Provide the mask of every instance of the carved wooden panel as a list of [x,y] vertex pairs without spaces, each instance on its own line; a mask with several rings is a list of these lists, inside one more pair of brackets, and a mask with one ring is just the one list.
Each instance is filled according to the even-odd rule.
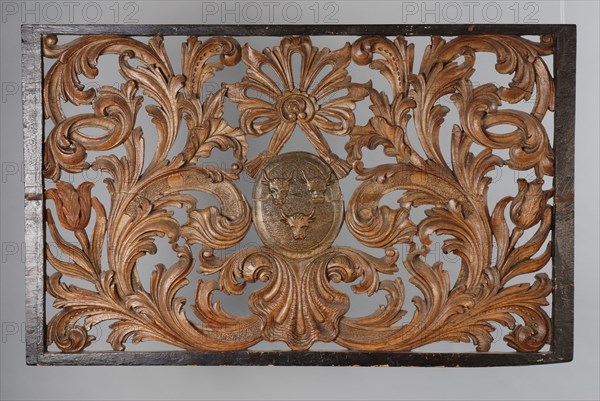
[[[30,298],[45,297],[44,291],[58,311],[46,320],[37,303],[29,324],[30,363],[190,363],[427,364],[433,354],[418,352],[418,348],[441,341],[471,343],[476,353],[437,355],[438,365],[516,364],[570,360],[572,293],[557,290],[559,284],[571,286],[572,183],[559,187],[572,164],[572,125],[554,124],[554,142],[544,122],[552,114],[572,121],[572,89],[560,82],[547,56],[566,71],[564,42],[573,36],[559,26],[536,28],[536,40],[511,32],[486,32],[486,28],[421,28],[430,41],[418,58],[407,27],[382,28],[380,33],[340,28],[340,34],[355,35],[339,48],[317,47],[312,37],[328,31],[318,27],[238,28],[237,35],[281,34],[279,44],[257,49],[244,36],[236,36],[235,28],[208,27],[181,37],[180,70],[163,43],[166,27],[131,28],[130,32],[105,32],[109,26],[63,41],[60,28],[28,27],[26,57],[38,56],[36,69],[25,64],[25,78],[40,74],[40,87],[26,92],[26,106],[43,108],[37,115],[30,107],[26,115],[45,120],[50,127],[42,144],[39,131],[27,146],[30,157],[43,159],[29,184],[27,198],[32,207],[28,241],[45,241],[43,260],[47,263],[30,264]],[[485,81],[473,84],[477,60],[485,52],[495,56],[495,71],[508,76],[508,86]],[[493,201],[489,194],[495,168],[531,174],[517,179],[514,190]],[[100,60],[108,55],[117,57],[122,85],[88,86],[101,71]],[[374,312],[356,317],[347,315],[354,300],[344,289],[367,296],[383,295],[385,300]],[[459,270],[452,276],[442,261],[429,262],[434,237],[443,237],[442,251],[460,258]],[[103,322],[110,322],[109,346],[119,353],[85,351],[94,341],[93,328]],[[157,341],[188,351],[133,353],[125,350],[127,342]],[[243,77],[204,96],[206,82],[229,69],[242,67]],[[156,252],[159,238],[169,241],[170,252],[176,255],[176,263],[145,265],[141,259]],[[503,341],[517,352],[499,352],[499,360],[467,356],[487,354],[499,326],[506,329]],[[217,295],[246,295],[249,314],[231,313],[217,299]],[[270,359],[248,349],[262,342],[282,342],[299,353],[273,352]],[[557,233],[566,237],[564,273],[557,282]],[[286,151],[291,135],[304,135],[312,146],[301,151]],[[359,353],[310,351],[315,344],[332,342]],[[64,176],[99,171],[103,182],[79,181],[76,185]],[[212,165],[204,161],[230,151],[235,161],[228,165]],[[337,242],[342,227],[361,244],[361,248]],[[252,228],[263,243],[253,247],[239,246]],[[243,177],[252,177],[254,184],[250,200],[238,186]],[[357,79],[348,70],[362,68],[365,75],[381,74],[382,80]],[[355,114],[359,104],[366,104],[371,113],[364,123]],[[352,194],[343,194],[341,183],[345,180],[358,181]],[[268,137],[264,149],[252,149],[252,137]],[[239,119],[226,119],[225,107],[237,106]],[[216,198],[217,205],[207,204],[194,194],[200,192]],[[459,117],[450,129],[442,124],[451,111]],[[385,195],[395,193],[397,204],[394,206],[382,203]],[[96,193],[101,185],[108,191],[109,197],[103,203]],[[332,138],[344,138],[342,151],[332,145]],[[407,300],[407,285],[414,286],[418,294]],[[568,158],[562,162],[556,144],[560,142]],[[183,288],[195,287],[193,298],[183,296]],[[148,282],[140,278],[141,269],[152,271]],[[381,152],[376,164],[364,152]],[[140,125],[141,114],[151,117],[151,125]],[[42,55],[47,66],[43,79],[39,65]],[[174,207],[186,214],[183,222],[174,215]],[[555,272],[543,270],[551,262]],[[408,274],[408,283],[396,274]]]

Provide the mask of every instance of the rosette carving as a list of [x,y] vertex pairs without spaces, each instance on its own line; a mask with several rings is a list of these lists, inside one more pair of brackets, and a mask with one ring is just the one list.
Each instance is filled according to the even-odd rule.
[[[314,47],[309,37],[292,36],[283,38],[279,46],[259,52],[247,45],[243,47],[242,60],[248,66],[247,75],[242,81],[228,87],[228,98],[237,103],[241,112],[240,126],[247,135],[260,136],[273,131],[269,144],[268,149],[247,164],[247,169],[250,175],[255,176],[264,162],[278,154],[293,132],[295,127],[299,126],[313,145],[320,156],[329,163],[338,177],[346,176],[351,168],[350,164],[333,153],[324,137],[323,132],[335,135],[347,135],[353,130],[355,123],[354,110],[356,102],[365,99],[372,83],[359,84],[352,82],[346,69],[350,63],[351,50],[350,43],[335,51]],[[300,82],[294,82],[292,58],[296,53],[300,56]],[[266,69],[272,69],[280,82],[273,81]],[[317,82],[318,75],[327,68],[331,69]]]

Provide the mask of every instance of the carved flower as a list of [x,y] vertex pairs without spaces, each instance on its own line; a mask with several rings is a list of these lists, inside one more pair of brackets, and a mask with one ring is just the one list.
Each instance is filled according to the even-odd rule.
[[50,189],[46,191],[46,197],[53,200],[56,206],[58,218],[62,226],[66,229],[73,231],[84,229],[88,225],[90,218],[92,205],[91,200],[91,190],[94,184],[90,182],[84,182],[76,189],[69,183],[61,181],[56,183],[57,189]]
[[[301,128],[321,156],[331,165],[338,177],[346,176],[351,168],[350,164],[333,153],[323,136],[322,132],[340,136],[349,134],[355,123],[355,117],[353,111],[356,102],[365,98],[371,86],[371,81],[364,84],[352,83],[346,68],[350,62],[350,47],[348,43],[343,47],[334,51],[313,47],[309,37],[291,36],[283,38],[280,46],[265,49],[261,54],[247,45],[243,48],[242,59],[248,66],[247,75],[241,82],[228,86],[228,97],[235,102],[242,113],[239,124],[246,134],[260,136],[274,131],[267,151],[248,163],[247,168],[250,175],[254,176],[265,161],[278,153],[290,137],[297,125]],[[295,81],[292,60],[294,54],[300,54],[300,63],[299,80]],[[269,75],[272,71],[278,77],[278,83]],[[325,75],[326,67],[331,68]]]
[[510,210],[510,215],[511,219],[516,226],[523,230],[528,229],[535,225],[541,219],[546,206],[547,202],[551,195],[551,191],[545,191],[541,189],[544,182],[541,178],[528,183],[525,179],[519,179],[517,182],[519,190],[512,202]]

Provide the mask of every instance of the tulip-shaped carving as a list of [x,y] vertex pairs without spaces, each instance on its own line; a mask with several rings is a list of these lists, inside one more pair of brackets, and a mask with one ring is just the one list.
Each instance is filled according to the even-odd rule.
[[552,191],[545,191],[541,189],[544,182],[541,178],[528,183],[525,179],[519,179],[517,182],[519,190],[512,202],[510,210],[510,218],[517,228],[524,230],[529,229],[539,222],[542,217],[547,204],[548,199],[552,196]]
[[66,229],[72,231],[76,231],[84,229],[88,225],[90,218],[92,205],[91,198],[91,190],[95,184],[88,182],[84,182],[76,189],[69,183],[60,181],[56,183],[57,189],[50,189],[46,191],[46,197],[53,200],[56,206],[57,215],[62,226]]

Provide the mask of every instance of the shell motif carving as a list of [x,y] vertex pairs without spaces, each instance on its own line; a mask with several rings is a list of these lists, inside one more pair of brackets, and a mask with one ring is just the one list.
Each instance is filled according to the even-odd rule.
[[[44,176],[50,185],[45,193],[48,240],[46,259],[55,271],[47,277],[47,289],[58,311],[47,324],[47,342],[66,352],[81,352],[94,340],[90,329],[103,321],[111,321],[109,342],[114,350],[124,350],[126,341],[160,341],[189,350],[233,351],[246,349],[262,341],[284,341],[292,350],[305,351],[317,342],[334,342],[350,350],[410,351],[437,341],[472,342],[478,351],[489,351],[497,324],[507,327],[506,343],[519,352],[536,352],[551,341],[551,320],[544,307],[552,290],[552,279],[539,271],[551,260],[552,190],[547,188],[553,174],[553,150],[542,120],[554,107],[554,82],[542,56],[552,55],[552,37],[542,36],[538,43],[510,35],[470,35],[447,40],[433,36],[417,68],[414,64],[414,46],[406,38],[362,37],[335,50],[315,47],[308,36],[282,37],[280,45],[258,50],[229,37],[189,38],[182,45],[180,73],[174,70],[160,35],[145,43],[127,36],[83,36],[63,45],[52,35],[43,37],[43,55],[52,62],[44,78],[44,115],[53,125],[44,142]],[[517,180],[516,190],[490,205],[490,171],[504,166],[517,171],[533,171],[534,178]],[[494,53],[497,72],[513,77],[508,87],[471,83],[478,53]],[[157,251],[156,238],[166,238],[178,260],[170,266],[157,264],[146,287],[139,276],[139,258]],[[385,304],[368,316],[349,317],[350,298],[338,284],[344,282],[357,294],[385,294]],[[100,57],[116,55],[123,85],[88,88],[82,80],[97,77]],[[263,283],[248,298],[249,315],[235,316],[214,300],[215,293],[244,294],[248,283]],[[444,236],[443,251],[460,257],[460,272],[454,281],[442,262],[428,263],[433,236]],[[246,76],[203,98],[204,85],[223,69],[242,64]],[[354,82],[347,70],[351,64],[382,75],[388,87],[377,88],[370,82]],[[376,257],[352,247],[333,245],[343,224],[360,243],[384,256]],[[218,256],[215,251],[236,247],[254,225],[264,245]],[[406,283],[392,275],[402,268],[420,294],[413,298],[415,310],[411,317],[404,308]],[[297,127],[315,149],[283,154],[282,149]],[[107,178],[101,183],[84,182],[76,186],[64,179],[65,173],[79,174],[88,170],[101,171]],[[231,150],[236,161],[228,167],[209,167],[201,161],[218,152]],[[248,136],[268,136],[268,147],[249,160]],[[245,198],[237,184],[243,172],[256,179],[252,201]],[[439,101],[448,96],[460,120],[449,131],[442,124],[451,109]],[[359,187],[344,200],[339,184],[355,172]],[[389,162],[372,166],[362,155],[365,149],[382,151]],[[355,107],[360,101],[369,105],[372,114],[364,126],[356,122]],[[332,135],[346,138],[345,154],[335,154],[327,141]],[[240,121],[226,121],[223,110],[228,101],[240,108]],[[190,191],[199,191],[215,197],[218,206],[202,204]],[[87,113],[67,115],[64,103],[89,106]],[[188,309],[180,290],[194,284],[195,296]],[[94,192],[99,185],[106,185],[111,201],[104,205]],[[382,205],[384,195],[397,191],[398,207]],[[183,224],[174,217],[173,207],[184,210],[188,220]],[[441,149],[440,136],[450,138],[449,158]],[[151,117],[152,126],[139,126],[141,112]],[[415,222],[415,208],[425,209],[425,218]],[[513,106],[525,100],[532,109],[527,112]],[[409,124],[414,125],[418,146],[409,137]],[[184,147],[176,148],[177,135],[185,135]],[[410,251],[402,257],[397,248],[403,246]],[[89,134],[89,127],[103,132],[98,135]],[[193,280],[195,268],[203,278]],[[157,146],[147,146],[149,136]]]

